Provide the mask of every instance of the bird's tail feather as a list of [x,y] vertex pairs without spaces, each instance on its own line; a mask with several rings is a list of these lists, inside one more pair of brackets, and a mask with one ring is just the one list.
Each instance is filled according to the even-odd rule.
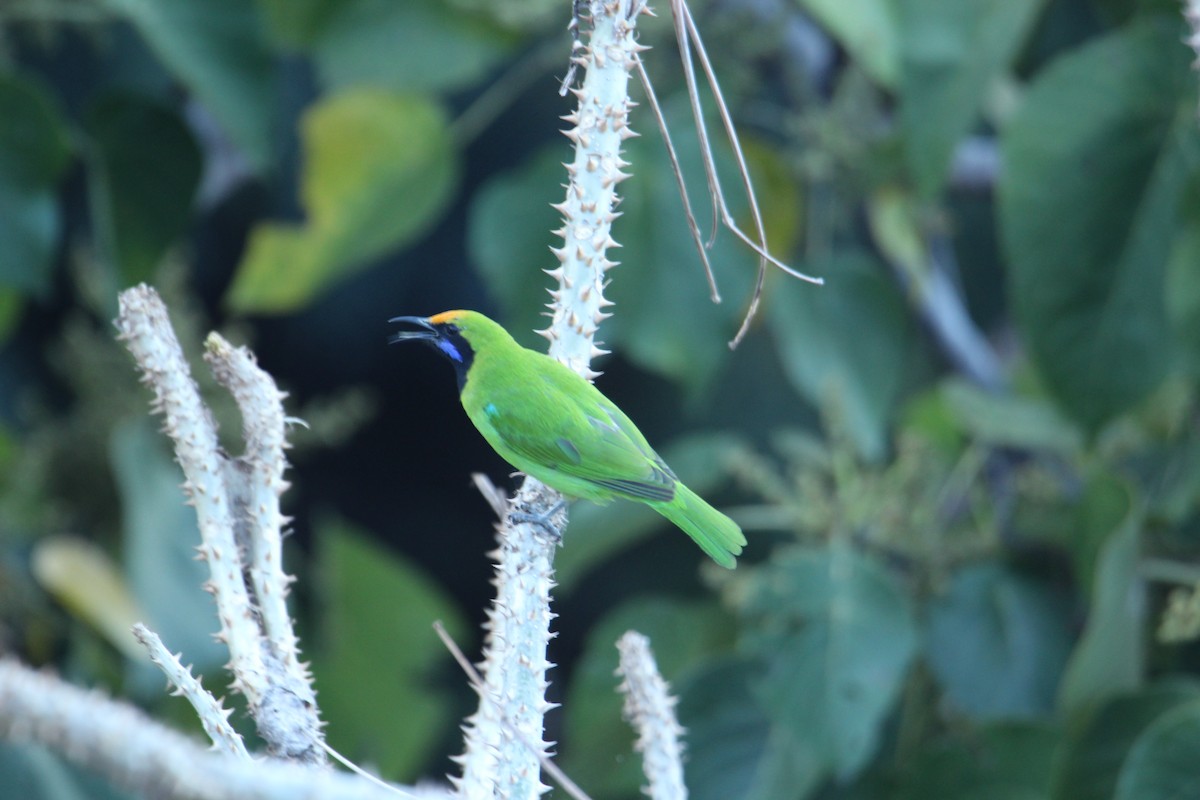
[[747,542],[739,526],[731,519],[717,510],[681,483],[675,485],[675,497],[670,503],[655,503],[649,504],[688,534],[712,559],[722,566],[731,569],[736,566],[735,556],[740,554]]

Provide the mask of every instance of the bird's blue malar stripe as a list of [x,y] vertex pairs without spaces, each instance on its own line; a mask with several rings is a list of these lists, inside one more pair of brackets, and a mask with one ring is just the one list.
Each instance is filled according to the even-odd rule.
[[495,404],[489,401],[484,407],[484,411],[486,415],[490,417],[494,417],[499,414],[499,410]]
[[435,341],[436,346],[452,360],[461,364],[464,360],[463,355],[452,341],[444,338],[440,338]]

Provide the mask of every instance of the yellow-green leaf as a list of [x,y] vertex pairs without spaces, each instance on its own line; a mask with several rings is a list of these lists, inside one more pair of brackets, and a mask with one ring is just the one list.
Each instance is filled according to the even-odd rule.
[[93,627],[127,657],[135,659],[146,656],[132,636],[131,629],[133,624],[146,618],[144,613],[139,607],[115,562],[99,547],[79,537],[68,535],[59,535],[40,539],[33,553],[32,568],[39,584],[75,616]]
[[311,109],[302,122],[305,169],[300,195],[309,218],[306,225],[267,223],[255,229],[227,300],[232,307],[242,312],[283,313],[295,310],[313,300],[320,291],[392,249],[417,237],[436,219],[451,196],[458,170],[443,110],[425,98],[364,89],[339,94]]

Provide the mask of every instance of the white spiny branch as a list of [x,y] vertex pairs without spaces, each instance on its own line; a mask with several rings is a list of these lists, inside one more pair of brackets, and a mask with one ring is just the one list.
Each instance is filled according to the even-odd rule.
[[232,756],[248,759],[249,755],[241,737],[227,721],[233,710],[224,708],[219,700],[203,688],[199,680],[193,676],[189,667],[184,666],[177,655],[171,653],[162,642],[160,637],[142,623],[138,623],[132,629],[135,637],[146,649],[152,662],[164,672],[170,685],[174,687],[174,693],[183,696],[192,705],[215,748]]
[[[485,691],[483,679],[448,633],[439,619],[433,623],[434,630],[467,676],[473,689],[481,694]],[[540,759],[542,767],[560,786],[567,795],[577,800],[590,800],[587,794],[580,789],[553,761],[548,754],[543,754]],[[522,731],[510,725],[508,727],[513,736],[520,739],[524,738]],[[537,752],[538,748],[530,742],[524,742],[531,751]]]
[[245,451],[241,459],[248,489],[244,511],[248,529],[244,548],[249,558],[248,570],[266,636],[278,649],[288,669],[299,669],[296,640],[285,602],[291,578],[283,572],[281,532],[289,521],[280,511],[280,497],[289,486],[283,475],[287,463],[284,451],[288,447],[282,401],[287,395],[279,391],[270,376],[257,366],[254,356],[244,347],[234,347],[214,331],[207,339],[205,358],[218,382],[233,394],[242,416]]
[[550,340],[549,354],[590,380],[598,375],[590,366],[592,358],[608,353],[594,343],[599,323],[612,315],[603,309],[613,304],[604,297],[605,273],[618,264],[608,259],[606,250],[619,246],[611,236],[612,224],[618,216],[616,186],[630,175],[622,170],[629,165],[620,155],[624,141],[637,135],[628,125],[628,113],[634,104],[628,97],[628,79],[637,62],[637,53],[646,49],[637,43],[634,34],[637,17],[645,7],[644,0],[592,3],[592,34],[588,46],[578,49],[573,59],[586,70],[582,86],[570,90],[578,100],[576,110],[563,118],[572,126],[563,132],[574,145],[574,158],[566,167],[569,179],[564,201],[552,206],[562,214],[562,226],[555,232],[563,238],[563,246],[551,249],[560,265],[548,273],[557,280],[557,287],[550,290],[551,325],[540,333]]
[[353,776],[310,765],[271,759],[257,761],[214,751],[153,720],[131,706],[40,673],[12,661],[0,660],[0,740],[36,743],[54,750],[79,766],[97,772],[116,784],[141,796],[173,800],[324,800],[395,800],[396,796],[448,800],[454,796],[443,789],[384,789]]
[[261,704],[269,683],[262,652],[260,632],[243,577],[239,545],[234,534],[234,516],[225,481],[226,459],[219,447],[216,424],[202,400],[168,317],[166,307],[153,289],[143,284],[123,292],[119,297],[118,335],[142,369],[142,380],[154,391],[153,410],[164,416],[164,429],[174,442],[176,455],[186,479],[184,490],[197,515],[202,541],[198,553],[208,564],[212,575],[208,587],[217,603],[222,638],[229,648],[237,688],[244,693],[252,707]]
[[[553,554],[558,542],[536,523],[512,521],[513,509],[529,514],[553,506],[557,493],[528,478],[510,505],[509,517],[499,526],[499,548],[490,555],[496,559],[496,597],[488,611],[478,710],[465,723],[465,751],[455,759],[462,767],[462,778],[451,778],[462,797],[474,800],[497,797],[531,800],[549,789],[540,781],[540,762],[550,746],[543,739],[544,714],[553,706],[545,700],[549,663],[546,657],[552,618],[549,597],[553,584]],[[565,512],[559,511],[559,525],[565,524]]]
[[286,418],[283,406],[284,393],[279,390],[270,376],[258,366],[252,353],[244,347],[234,347],[214,331],[207,339],[205,358],[218,382],[233,394],[243,420],[244,453],[226,471],[227,487],[237,502],[236,522],[240,548],[246,559],[246,575],[261,625],[265,648],[264,657],[271,673],[271,687],[263,702],[263,717],[282,722],[270,736],[278,752],[306,760],[321,761],[321,725],[310,673],[299,659],[297,641],[285,603],[291,578],[283,569],[282,538],[289,519],[281,513],[280,498],[289,485],[283,476],[286,466]]
[[247,454],[238,460],[228,458],[219,446],[215,421],[202,401],[168,317],[166,307],[153,289],[143,284],[121,293],[116,326],[155,395],[153,408],[162,414],[186,478],[185,492],[196,510],[202,541],[197,551],[212,571],[207,587],[215,597],[221,626],[220,636],[229,648],[235,688],[246,696],[251,713],[271,755],[320,764],[326,760],[310,677],[296,659],[296,643],[284,602],[288,580],[280,565],[283,517],[278,510],[278,494],[286,488],[281,395],[266,374],[257,369],[248,353],[233,348],[220,337],[209,338],[209,357],[219,380],[233,392],[243,413],[247,437]]
[[[545,699],[549,630],[554,551],[560,540],[539,523],[517,520],[543,516],[557,508],[551,526],[561,532],[567,520],[559,494],[528,477],[512,501],[500,530],[496,574],[497,595],[488,617],[479,708],[466,722],[462,778],[455,782],[463,796],[472,800],[497,797],[532,800],[549,789],[540,779],[540,767],[550,745],[543,740],[544,713],[552,707]],[[569,178],[565,201],[554,206],[563,215],[563,247],[553,249],[560,266],[548,271],[558,282],[551,291],[551,325],[541,334],[550,340],[549,354],[589,380],[596,376],[590,360],[604,353],[595,343],[596,328],[608,315],[604,273],[616,264],[607,257],[608,248],[617,246],[610,233],[617,201],[616,185],[627,177],[620,145],[634,133],[628,128],[628,82],[639,48],[634,35],[637,18],[645,9],[645,0],[590,0],[574,8],[586,7],[592,24],[587,45],[574,48],[574,61],[586,71],[581,87],[572,90],[578,101],[576,110],[566,118],[573,126],[563,133],[575,144],[574,159],[566,166]]]
[[624,677],[619,689],[625,696],[624,713],[639,735],[634,748],[643,754],[643,770],[649,782],[643,791],[654,800],[686,800],[687,794],[682,772],[683,746],[680,738],[684,732],[675,715],[676,698],[670,695],[668,685],[658,672],[648,638],[635,631],[628,631],[618,640],[619,664],[617,674]]

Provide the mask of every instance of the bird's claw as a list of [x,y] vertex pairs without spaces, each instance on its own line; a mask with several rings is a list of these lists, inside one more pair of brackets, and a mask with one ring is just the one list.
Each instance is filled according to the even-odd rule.
[[554,518],[564,507],[567,501],[561,500],[546,512],[542,513],[534,513],[525,511],[513,510],[509,512],[508,518],[510,522],[533,524],[540,527],[549,534],[551,539],[556,542],[562,542],[562,528],[554,524]]

